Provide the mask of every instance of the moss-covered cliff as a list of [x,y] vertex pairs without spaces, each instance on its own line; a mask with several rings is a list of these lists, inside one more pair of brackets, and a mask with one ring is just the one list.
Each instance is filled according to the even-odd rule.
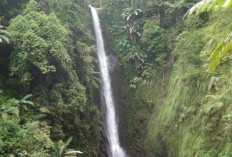
[[215,72],[209,73],[207,70],[209,66],[209,61],[207,60],[213,51],[216,44],[220,42],[231,30],[231,17],[227,15],[231,15],[231,10],[213,14],[209,18],[202,26],[185,30],[178,36],[173,53],[176,57],[176,60],[170,73],[170,76],[165,90],[167,94],[163,97],[164,101],[155,105],[157,109],[153,113],[149,119],[148,130],[146,137],[146,143],[149,156],[161,156],[164,152],[170,156],[185,156],[224,157],[232,155],[231,126],[231,65],[230,56],[224,56],[220,65]]
[[[188,156],[203,157],[228,157],[232,155],[231,112],[231,58],[230,54],[231,50],[230,46],[221,49],[220,44],[227,38],[232,26],[231,9],[224,10],[213,12],[203,12],[196,15],[188,16],[182,19],[187,10],[183,5],[181,9],[172,10],[176,15],[176,20],[173,20],[172,15],[168,14],[172,6],[169,10],[155,5],[144,9],[141,14],[133,14],[123,22],[122,21],[126,11],[121,3],[120,7],[116,5],[113,14],[122,13],[121,22],[119,17],[115,17],[114,20],[106,18],[111,17],[109,13],[104,16],[104,21],[113,35],[112,41],[115,50],[123,65],[126,78],[130,84],[124,88],[124,99],[123,103],[126,109],[127,115],[128,149],[131,154],[140,156],[161,157],[183,157]],[[128,27],[132,27],[135,30],[127,32]],[[119,27],[125,25],[125,31]],[[165,16],[161,12],[166,9]],[[163,47],[163,39],[166,45]],[[119,12],[121,6],[123,11]],[[227,49],[225,53],[223,51]]]

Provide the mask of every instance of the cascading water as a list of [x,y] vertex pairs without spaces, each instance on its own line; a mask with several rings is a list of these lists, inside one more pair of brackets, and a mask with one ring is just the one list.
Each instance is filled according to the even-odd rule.
[[94,7],[90,6],[93,20],[94,27],[96,38],[97,49],[99,62],[100,72],[102,84],[102,95],[104,99],[104,103],[102,104],[106,105],[103,108],[105,116],[104,115],[104,120],[105,124],[104,124],[106,136],[107,136],[109,144],[108,156],[111,157],[126,157],[126,155],[123,149],[120,145],[119,139],[118,128],[117,124],[116,117],[114,102],[111,87],[111,83],[109,73],[109,67],[106,54],[105,51],[103,38],[101,30],[100,21],[96,10]]

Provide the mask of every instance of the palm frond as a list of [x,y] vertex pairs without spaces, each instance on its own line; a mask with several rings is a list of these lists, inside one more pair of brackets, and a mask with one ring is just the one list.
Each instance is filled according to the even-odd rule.
[[199,14],[203,12],[218,11],[226,9],[231,7],[232,5],[232,0],[203,0],[199,2],[190,9],[186,14],[188,16],[194,14]]
[[[9,44],[10,43],[9,38],[3,35],[0,35],[0,43],[4,40],[5,41]],[[3,40],[2,41],[2,39],[3,39]]]
[[218,66],[221,62],[224,57],[228,56],[228,54],[232,52],[232,39],[231,41],[232,35],[232,31],[224,40],[217,44],[217,45],[212,53],[209,58],[210,63],[209,66],[208,71],[210,72],[214,72]]
[[32,95],[33,94],[28,94],[21,99],[25,100],[31,97]]
[[33,105],[35,104],[31,101],[26,100],[32,96],[32,94],[27,94],[27,95],[23,97],[20,101],[21,104],[26,104]]
[[84,152],[78,151],[70,151],[66,153],[65,154],[65,155],[72,154],[82,154]]
[[10,42],[8,37],[10,36],[10,35],[7,30],[4,29],[5,27],[1,25],[0,26],[0,43],[2,43],[4,41],[8,43],[9,45]]

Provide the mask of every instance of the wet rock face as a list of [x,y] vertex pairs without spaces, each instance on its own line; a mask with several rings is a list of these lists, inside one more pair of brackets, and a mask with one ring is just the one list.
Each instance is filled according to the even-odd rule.
[[118,59],[118,58],[111,54],[110,54],[107,59],[108,59],[109,67],[109,72],[112,73],[116,70],[116,67],[117,69],[120,65],[120,63]]
[[98,157],[108,157],[107,148],[106,150],[108,142],[107,139],[107,137],[102,133],[100,141],[100,145],[99,150]]

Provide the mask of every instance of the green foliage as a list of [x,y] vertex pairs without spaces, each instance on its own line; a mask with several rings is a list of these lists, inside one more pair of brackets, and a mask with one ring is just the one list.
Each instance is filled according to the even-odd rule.
[[88,9],[89,2],[86,0],[78,0],[80,1],[72,0],[67,1],[57,0],[40,0],[38,3],[41,9],[45,11],[47,13],[55,13],[57,16],[62,22],[70,32],[69,37],[70,35],[72,39],[72,43],[69,43],[69,49],[74,49],[72,48],[76,47],[76,42],[79,41],[84,42],[84,43],[89,45],[93,44],[93,40],[94,38],[92,34],[91,19],[89,12],[89,7]]
[[197,16],[190,16],[186,19],[184,21],[186,29],[188,30],[201,28],[206,23],[209,18],[209,14],[206,12],[204,12],[200,14]]
[[217,25],[221,19],[228,21],[227,17],[228,13],[219,13],[211,18],[205,24],[198,28],[194,27],[187,31],[185,31],[178,35],[173,53],[176,58],[167,86],[165,90],[167,92],[163,102],[156,104],[155,110],[150,118],[148,126],[148,131],[146,139],[146,143],[149,154],[148,156],[200,156],[229,156],[232,154],[231,149],[231,142],[227,139],[231,139],[231,134],[226,131],[232,129],[228,124],[231,107],[230,108],[231,91],[230,87],[231,81],[230,77],[231,73],[229,69],[230,63],[225,61],[221,66],[219,66],[215,75],[208,73],[207,68],[207,61],[210,65],[208,58],[211,54],[212,50],[217,43],[212,41],[220,41],[226,32],[230,31],[230,25],[226,23],[223,24],[223,30],[219,31]]
[[174,1],[174,3],[170,3],[169,1],[166,1],[160,4],[160,6],[164,6],[168,8],[168,9],[165,10],[166,13],[175,14],[176,14],[177,11],[180,10],[184,8],[187,9],[185,8],[190,9],[188,8],[192,5],[191,1],[179,0],[178,1]]
[[82,80],[84,80],[86,84],[89,88],[93,87],[98,88],[98,83],[101,81],[97,77],[98,72],[95,71],[95,67],[94,64],[96,64],[96,60],[93,53],[95,49],[96,48],[92,46],[90,47],[84,43],[79,41],[77,41],[77,49],[80,54],[80,58],[81,64],[79,65],[83,67],[81,68],[80,68],[82,75]]
[[[21,122],[23,118],[20,114],[20,105],[21,101],[14,99],[8,99],[2,95],[0,95],[0,103],[1,107],[0,120],[1,121],[0,126],[0,154],[3,155],[27,156],[37,157],[38,156],[50,156],[51,150],[53,144],[49,136],[50,132],[47,123],[35,121],[31,123],[28,118],[26,123]],[[27,96],[23,98],[26,99]]]
[[228,55],[228,53],[231,53],[232,49],[231,50],[232,44],[231,39],[232,33],[230,33],[225,40],[221,42],[218,44],[217,45],[212,53],[209,58],[210,62],[208,71],[210,72],[214,72],[220,63],[224,61],[222,60],[226,60],[226,58]]
[[25,96],[20,100],[20,103],[25,104],[34,105],[34,103],[30,101],[26,100],[32,96],[32,94],[29,94]]
[[227,9],[231,7],[232,5],[232,1],[230,0],[203,0],[201,1],[195,5],[188,11],[187,15],[198,14],[203,12],[216,11]]
[[51,122],[52,139],[58,141],[67,137],[73,136],[73,140],[71,144],[72,148],[77,148],[77,147],[86,152],[86,156],[95,156],[97,152],[98,148],[98,143],[97,141],[100,135],[100,129],[101,124],[99,120],[101,115],[97,106],[91,102],[91,99],[87,99],[87,92],[85,87],[79,83],[75,73],[70,73],[69,80],[65,83],[56,83],[51,91],[44,87],[39,87],[35,90],[36,94],[34,94],[37,102],[44,105],[49,111],[45,113],[47,116],[47,120]]
[[32,65],[40,70],[42,74],[47,74],[51,72],[56,72],[56,66],[54,61],[61,65],[64,69],[69,70],[72,64],[71,59],[65,47],[65,40],[67,37],[67,30],[60,23],[55,14],[51,14],[48,16],[43,12],[38,12],[37,6],[36,2],[32,0],[29,3],[23,13],[23,15],[18,16],[12,20],[10,25],[8,29],[12,36],[11,40],[14,46],[14,50],[11,56],[11,63],[10,67],[11,71],[11,75],[16,75],[20,77],[22,82],[29,82],[33,79],[33,75],[30,71],[34,68],[30,65]]
[[159,64],[163,64],[164,60],[166,56],[166,47],[164,34],[164,30],[157,25],[156,26],[156,21],[152,20],[147,20],[143,28],[143,32],[142,34],[141,41],[144,48],[145,46],[145,50],[147,53],[149,60],[154,61]]
[[[43,138],[44,143],[40,141],[33,141],[34,135],[30,134],[26,125],[32,123],[38,123],[38,129],[32,126],[36,132],[35,136],[41,139],[44,134],[43,130],[50,140],[57,141],[73,136],[74,138],[70,145],[73,148],[79,148],[84,151],[86,156],[96,156],[98,152],[101,126],[100,118],[101,114],[94,100],[95,90],[99,81],[98,74],[95,70],[96,61],[94,51],[94,40],[92,33],[90,16],[87,1],[83,0],[78,1],[74,0],[68,1],[56,0],[52,1],[48,0],[30,1],[26,6],[22,5],[27,1],[16,1],[12,0],[0,4],[0,16],[4,15],[4,25],[9,24],[5,17],[12,17],[20,13],[21,14],[11,20],[7,31],[11,33],[10,40],[12,45],[2,44],[0,48],[1,54],[4,52],[0,57],[1,61],[4,60],[3,65],[5,62],[4,76],[0,75],[1,80],[0,85],[8,93],[12,94],[14,90],[8,89],[7,82],[12,86],[16,92],[16,96],[19,97],[30,90],[33,95],[30,94],[17,101],[18,105],[10,107],[3,105],[4,110],[4,115],[8,115],[18,118],[18,121],[13,123],[19,128],[11,131],[15,135],[9,143],[5,140],[0,142],[4,147],[5,152],[1,152],[0,155],[6,155],[13,154],[17,156],[51,156],[52,152],[51,147],[46,147],[46,137]],[[18,130],[22,132],[22,128],[25,134],[18,136]],[[15,145],[14,141],[17,141],[19,145],[13,146],[10,149],[10,144]],[[4,7],[9,8],[13,8],[17,7],[17,10],[3,9]],[[5,58],[9,57],[5,53],[10,54],[10,62]],[[21,13],[20,7],[26,7]],[[18,142],[20,138],[26,141]],[[75,151],[71,154],[79,153]],[[50,129],[51,131],[51,140],[50,137]],[[13,12],[11,16],[9,12]],[[31,149],[32,145],[35,149]],[[10,68],[8,72],[8,65]],[[33,101],[29,100],[30,97]],[[27,141],[27,139],[33,142]]]
[[72,136],[68,138],[64,144],[62,141],[56,142],[54,148],[53,148],[55,151],[55,156],[58,157],[63,157],[69,154],[80,154],[84,153],[80,151],[75,151],[71,150],[73,151],[67,151],[69,152],[66,151],[67,147],[70,143],[72,141],[73,137]]
[[141,9],[128,8],[124,9],[122,14],[121,15],[126,21],[127,25],[122,27],[128,32],[128,33],[130,37],[132,43],[135,44],[136,42],[136,35],[140,37],[141,35],[139,31],[140,27],[138,21],[137,23],[136,18],[142,14],[142,10]]
[[142,10],[140,9],[139,9],[128,8],[124,9],[122,14],[120,15],[129,22],[130,22],[136,18],[136,16],[139,16],[142,12]]
[[131,44],[129,40],[128,41],[125,37],[123,38],[118,39],[116,47],[116,49],[119,53],[118,56],[122,58],[120,59],[124,59],[123,55],[124,57],[126,55],[126,51],[131,48]]
[[26,4],[29,0],[0,0],[0,15],[1,23],[6,26],[10,25],[9,24],[9,20],[14,17],[21,13],[23,6],[24,8],[25,2]]
[[[229,34],[218,42],[209,58],[210,61],[208,71],[211,72],[215,72],[217,67],[223,62],[225,61],[228,55],[228,54],[231,50],[231,33],[229,33]],[[218,1],[220,0],[211,1],[213,0],[210,0],[206,1],[202,1],[193,6],[186,15],[188,15],[189,19],[190,18],[192,17],[189,15],[196,14],[202,14],[205,12],[213,11],[217,11],[229,9],[232,5],[232,1],[228,0]]]
[[61,146],[59,146],[58,142],[56,143],[54,148],[56,153],[55,152],[56,155],[54,156],[59,157],[60,157],[64,156],[64,152],[66,148],[70,143],[71,142],[73,137],[69,137],[65,143]]
[[177,37],[176,49],[173,52],[174,55],[181,57],[188,57],[188,60],[183,60],[181,61],[183,70],[185,70],[185,66],[188,66],[189,62],[196,64],[196,65],[200,63],[199,56],[200,52],[202,49],[204,45],[204,42],[198,38],[201,38],[201,32],[196,31],[192,32],[185,31]]
[[130,61],[134,62],[135,67],[136,69],[140,69],[143,64],[144,64],[147,57],[147,55],[140,52],[142,51],[136,47],[132,47],[131,52],[130,51],[127,55],[126,53],[125,60],[125,61],[130,62]]
[[76,0],[65,1],[59,0],[49,1],[51,0],[40,0],[38,3],[41,9],[47,13],[51,12],[56,14],[59,19],[65,26],[69,33],[68,37],[69,41],[66,45],[67,50],[73,62],[73,67],[76,71],[81,83],[85,85],[90,91],[97,87],[98,79],[96,76],[97,74],[95,67],[96,62],[94,53],[95,49],[93,45],[94,43],[94,39],[92,31],[91,18],[89,12],[89,7],[88,9],[89,2],[85,0],[81,0],[77,2]]

